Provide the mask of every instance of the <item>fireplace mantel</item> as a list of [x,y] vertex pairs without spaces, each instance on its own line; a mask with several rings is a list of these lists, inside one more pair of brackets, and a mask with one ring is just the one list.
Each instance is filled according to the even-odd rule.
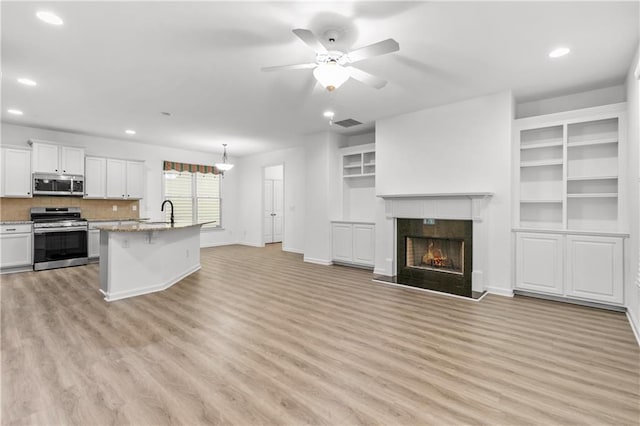
[[459,192],[455,193],[435,193],[413,194],[395,194],[377,195],[385,200],[385,214],[387,218],[459,219],[467,219],[476,222],[483,221],[485,208],[488,200],[493,194],[492,192]]

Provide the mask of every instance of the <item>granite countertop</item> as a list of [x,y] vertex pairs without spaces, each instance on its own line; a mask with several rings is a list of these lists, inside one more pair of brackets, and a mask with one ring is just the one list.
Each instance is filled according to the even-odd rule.
[[27,224],[31,224],[34,222],[32,221],[2,221],[1,220],[0,225],[10,225]]
[[96,229],[109,232],[139,232],[162,231],[166,231],[182,229],[199,226],[211,223],[217,223],[214,221],[208,221],[210,222],[186,223],[173,225],[167,222],[140,222],[133,224],[127,224],[107,226],[97,226]]
[[89,222],[95,223],[102,222],[128,222],[133,221],[137,222],[140,221],[149,220],[149,218],[122,218],[102,219],[90,219],[90,218],[86,220]]

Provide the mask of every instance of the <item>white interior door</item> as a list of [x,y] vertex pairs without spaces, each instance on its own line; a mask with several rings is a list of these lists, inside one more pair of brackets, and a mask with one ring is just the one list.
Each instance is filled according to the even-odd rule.
[[284,211],[283,194],[283,180],[273,180],[273,195],[272,199],[273,203],[273,235],[272,242],[282,242],[283,238],[283,215]]
[[274,189],[273,180],[269,179],[264,179],[264,202],[263,215],[264,243],[270,243],[274,242],[274,232],[273,207]]

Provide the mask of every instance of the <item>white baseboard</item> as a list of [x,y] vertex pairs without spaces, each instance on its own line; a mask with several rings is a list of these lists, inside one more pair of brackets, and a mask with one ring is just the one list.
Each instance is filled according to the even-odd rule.
[[302,259],[307,263],[317,264],[319,265],[328,266],[333,264],[332,261],[324,259],[319,259],[307,257],[306,256]]
[[637,342],[640,347],[640,325],[637,318],[635,318],[631,311],[628,308],[626,312],[627,317],[632,329]]
[[391,277],[391,274],[388,274],[386,270],[387,269],[378,268],[374,268],[373,273],[376,275],[388,276]]
[[292,248],[283,246],[282,249],[283,251],[288,252],[299,254],[304,254],[304,250],[300,249]]
[[513,291],[513,289],[509,289],[498,287],[485,287],[485,291],[488,293],[506,297],[512,297],[514,296]]
[[146,287],[133,290],[129,290],[112,293],[105,293],[101,288],[100,290],[105,296],[104,300],[110,302],[127,298],[147,294],[165,290],[189,275],[201,269],[201,266],[198,262],[198,264],[178,276],[168,280],[166,282]]
[[238,245],[250,246],[251,247],[263,248],[266,246],[263,244],[255,243],[243,242],[239,242]]
[[200,248],[204,248],[215,247],[233,245],[237,243],[225,242],[216,242],[218,243],[213,243],[202,245],[201,244]]

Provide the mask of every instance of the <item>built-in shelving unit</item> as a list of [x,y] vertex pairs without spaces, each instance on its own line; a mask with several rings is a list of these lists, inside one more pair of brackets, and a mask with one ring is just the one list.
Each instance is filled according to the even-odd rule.
[[595,231],[617,231],[619,226],[620,194],[619,164],[620,160],[619,144],[621,133],[621,112],[614,109],[600,113],[596,109],[590,109],[584,118],[566,116],[565,121],[556,115],[545,122],[544,118],[516,120],[519,170],[519,193],[517,226],[536,229]]
[[622,306],[624,301],[623,282],[623,254],[627,228],[625,201],[625,154],[626,104],[615,104],[599,107],[522,119],[514,121],[514,166],[515,186],[514,208],[515,258],[515,291],[527,294],[531,293],[618,306]]
[[[345,178],[350,178],[368,176],[375,176],[375,151],[371,150],[372,151],[364,151],[347,154],[342,155],[342,176]],[[365,149],[374,149],[369,147]]]

